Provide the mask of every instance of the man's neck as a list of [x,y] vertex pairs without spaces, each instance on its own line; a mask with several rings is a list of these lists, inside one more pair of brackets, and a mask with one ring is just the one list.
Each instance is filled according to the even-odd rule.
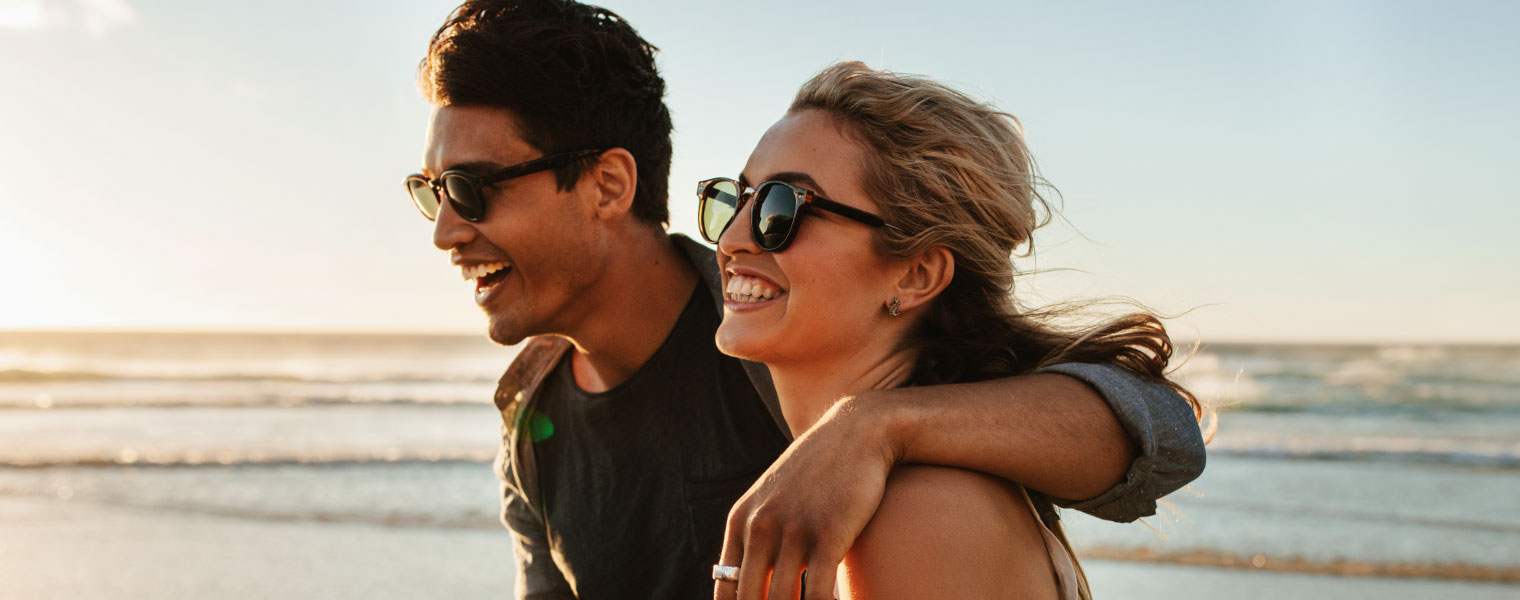
[[592,293],[595,299],[592,309],[567,334],[575,346],[572,367],[576,383],[582,390],[594,393],[607,391],[627,380],[651,358],[671,332],[688,302],[700,278],[699,273],[676,244],[663,235],[636,236],[614,253]]

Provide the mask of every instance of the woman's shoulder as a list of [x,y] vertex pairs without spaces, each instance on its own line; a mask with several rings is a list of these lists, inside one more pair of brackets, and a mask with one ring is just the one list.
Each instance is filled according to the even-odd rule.
[[888,480],[881,505],[846,557],[842,572],[848,597],[889,598],[959,597],[1055,597],[1055,584],[1040,528],[1020,489],[1007,481],[976,472],[948,467],[912,465],[895,468]]
[[952,539],[970,537],[964,543],[979,541],[996,542],[1001,547],[1007,539],[1025,533],[1020,525],[1027,524],[1034,539],[1043,542],[1019,487],[1005,480],[977,472],[958,468],[926,465],[906,465],[895,468],[888,479],[882,502],[866,531],[877,528],[878,533],[892,537],[907,536],[927,540],[937,536]]

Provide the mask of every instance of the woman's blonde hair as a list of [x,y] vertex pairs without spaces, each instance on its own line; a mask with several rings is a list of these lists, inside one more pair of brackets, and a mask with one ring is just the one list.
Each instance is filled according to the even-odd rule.
[[1044,186],[1015,117],[926,78],[873,70],[858,62],[845,62],[826,68],[802,86],[789,110],[795,112],[814,109],[829,112],[867,152],[863,170],[864,191],[876,201],[883,219],[896,228],[879,228],[876,240],[883,257],[908,259],[938,245],[949,250],[956,261],[950,285],[932,301],[906,341],[919,355],[914,381],[925,384],[982,380],[1024,373],[1058,362],[1107,363],[1169,384],[1203,414],[1196,397],[1164,376],[1174,347],[1158,317],[1139,311],[1087,327],[1061,326],[1086,305],[1065,304],[1034,311],[1019,311],[1013,295],[1015,269],[1012,260],[1020,246],[1030,243],[1033,230],[1049,221],[1050,209],[1039,189]]

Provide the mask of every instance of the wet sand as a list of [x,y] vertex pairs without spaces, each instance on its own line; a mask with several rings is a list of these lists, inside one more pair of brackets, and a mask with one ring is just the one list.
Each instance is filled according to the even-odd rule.
[[[446,597],[463,599],[511,597],[512,561],[508,533],[495,527],[425,527],[320,520],[280,520],[28,495],[0,496],[0,599],[295,598],[365,599]],[[1388,599],[1457,597],[1475,600],[1516,598],[1520,586],[1445,580],[1338,576],[1091,559],[1086,563],[1095,596],[1102,599],[1309,598]]]
[[95,599],[183,599],[321,598],[325,599],[438,598],[510,598],[512,554],[508,533],[499,529],[422,528],[322,521],[274,521],[85,502],[0,496],[0,600]]

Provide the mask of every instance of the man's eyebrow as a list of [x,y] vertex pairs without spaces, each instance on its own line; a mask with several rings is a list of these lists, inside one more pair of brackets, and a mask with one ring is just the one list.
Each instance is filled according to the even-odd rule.
[[444,170],[447,171],[463,171],[476,174],[502,169],[505,165],[491,161],[470,161],[472,162],[459,163],[451,165]]
[[441,171],[435,173],[429,171],[424,165],[418,173],[431,178],[436,178],[449,171],[461,171],[478,176],[502,168],[504,165],[490,161],[481,160],[454,164],[446,167]]

